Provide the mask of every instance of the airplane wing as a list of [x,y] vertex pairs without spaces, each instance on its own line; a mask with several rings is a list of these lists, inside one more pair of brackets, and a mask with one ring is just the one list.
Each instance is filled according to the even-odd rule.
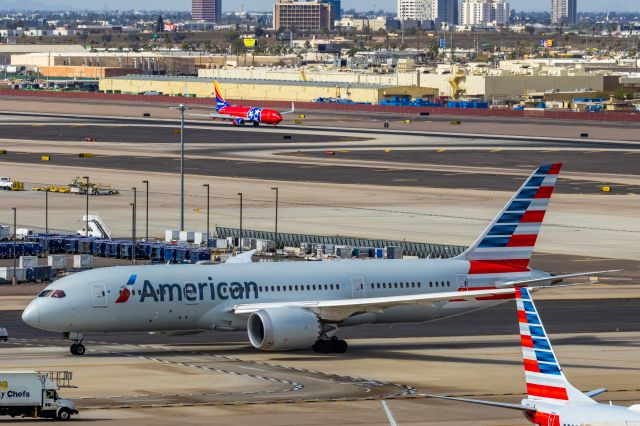
[[595,276],[603,274],[616,272],[620,272],[622,270],[605,270],[603,271],[599,271],[579,273],[572,274],[558,275],[534,279],[518,281],[511,281],[499,283],[495,283],[497,288],[508,288],[517,287],[528,286],[532,284],[539,284],[548,282],[551,283],[561,281],[567,278],[570,278],[584,276]]
[[248,263],[252,263],[252,256],[256,253],[257,249],[256,251],[255,249],[250,251],[239,254],[234,257],[230,257],[226,260],[225,264],[235,264]]
[[517,404],[504,403],[472,399],[465,398],[449,397],[444,396],[432,395],[424,394],[431,398],[435,398],[439,399],[456,401],[477,404],[491,406],[503,408],[517,410],[534,413],[536,411],[533,407]]
[[216,118],[226,120],[232,120],[235,118],[228,115],[220,114],[216,113],[213,113],[209,114],[187,114],[190,116],[207,117],[212,118]]
[[282,112],[279,114],[284,115],[291,114],[295,112],[295,105],[292,101],[292,109],[289,111]]
[[497,289],[477,290],[461,292],[449,292],[396,296],[349,299],[326,300],[320,301],[300,301],[242,304],[230,307],[228,311],[243,315],[247,315],[262,309],[277,308],[300,308],[307,309],[315,313],[323,320],[339,322],[357,313],[376,312],[395,306],[417,304],[431,304],[439,302],[447,302],[451,300],[475,300],[480,297],[484,297],[514,294],[512,287],[507,289]]
[[607,390],[606,388],[601,388],[592,391],[586,392],[584,392],[585,395],[591,398],[592,398],[608,391]]
[[390,426],[399,426],[392,412],[388,406],[386,402],[387,401],[381,400],[382,404],[389,421]]

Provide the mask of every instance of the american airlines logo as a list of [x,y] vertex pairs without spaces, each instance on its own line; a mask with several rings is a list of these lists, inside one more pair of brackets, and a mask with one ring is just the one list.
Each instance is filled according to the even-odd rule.
[[[189,282],[182,284],[162,284],[154,285],[148,280],[144,280],[143,287],[139,293],[140,295],[139,302],[143,303],[149,299],[154,302],[177,301],[194,302],[208,300],[227,300],[258,299],[258,286],[254,281],[236,282],[221,282],[217,283],[211,282],[199,283],[193,282]],[[128,288],[134,285],[137,277],[136,275],[132,275],[126,285],[121,288],[118,298],[115,303],[119,304],[126,303],[131,297],[132,293],[135,294],[135,290]]]

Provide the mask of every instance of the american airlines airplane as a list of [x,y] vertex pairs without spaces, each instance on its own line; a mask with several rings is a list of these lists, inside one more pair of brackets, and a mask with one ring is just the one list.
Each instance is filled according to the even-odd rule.
[[462,255],[449,259],[442,259],[253,263],[244,263],[236,258],[236,263],[217,265],[155,265],[102,268],[75,274],[53,282],[29,304],[21,316],[26,323],[37,328],[61,332],[72,341],[71,354],[80,355],[86,353],[82,341],[85,333],[116,332],[162,332],[180,334],[210,330],[247,330],[250,343],[257,349],[274,351],[311,348],[320,353],[345,352],[348,344],[337,336],[339,328],[363,324],[424,322],[492,306],[514,297],[513,287],[553,284],[569,277],[596,274],[596,272],[556,276],[529,268],[529,262],[561,164],[541,166],[534,172],[482,234]]
[[584,393],[571,385],[564,375],[555,354],[528,289],[523,287],[515,290],[527,390],[527,397],[519,404],[512,404],[461,398],[434,396],[438,398],[499,407],[509,409],[520,410],[531,423],[540,426],[558,426],[562,425],[573,426],[625,426],[640,425],[640,404],[624,407],[598,403],[591,398],[606,391],[606,389],[600,389],[590,392]]

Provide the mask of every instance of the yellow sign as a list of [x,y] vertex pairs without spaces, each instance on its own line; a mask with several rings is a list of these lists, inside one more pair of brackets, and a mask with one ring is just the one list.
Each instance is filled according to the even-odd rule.
[[0,381],[0,390],[7,390],[8,388],[8,382],[6,381]]
[[256,43],[256,39],[252,38],[245,38],[244,41],[244,46],[248,48],[252,48],[255,47]]

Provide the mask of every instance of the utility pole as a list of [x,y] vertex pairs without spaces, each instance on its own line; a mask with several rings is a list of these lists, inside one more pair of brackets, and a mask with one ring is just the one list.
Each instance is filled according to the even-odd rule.
[[132,264],[135,265],[136,263],[136,239],[137,241],[136,233],[137,211],[136,213],[137,205],[137,187],[132,187],[133,192],[132,215],[132,251],[131,256]]
[[85,233],[85,237],[89,237],[89,176],[85,176],[83,177],[86,181],[86,202]]
[[271,190],[274,190],[276,195],[275,202],[275,241],[276,253],[279,247],[278,228],[278,212],[279,192],[279,188],[277,187],[272,187]]
[[238,193],[239,197],[240,205],[240,210],[239,223],[240,227],[239,244],[239,252],[242,253],[242,249],[243,229],[243,193]]
[[206,196],[207,202],[207,215],[206,226],[207,244],[207,248],[210,248],[210,185],[208,184],[203,184],[203,187],[206,187],[207,197]]
[[149,180],[144,180],[142,181],[146,186],[146,208],[145,227],[145,241],[149,241]]
[[[45,235],[49,235],[48,226],[48,195],[49,191],[48,186],[45,190]],[[47,236],[44,241],[45,241],[45,245],[44,249],[46,254],[48,255],[49,241]]]
[[13,236],[13,268],[12,281],[12,285],[17,285],[17,279],[16,275],[17,269],[17,207],[12,208],[13,212],[14,231]]
[[184,223],[184,119],[185,111],[189,108],[183,104],[181,104],[174,108],[179,110],[181,115],[180,126],[180,180],[181,184],[180,197],[180,230],[183,231],[185,230]]

